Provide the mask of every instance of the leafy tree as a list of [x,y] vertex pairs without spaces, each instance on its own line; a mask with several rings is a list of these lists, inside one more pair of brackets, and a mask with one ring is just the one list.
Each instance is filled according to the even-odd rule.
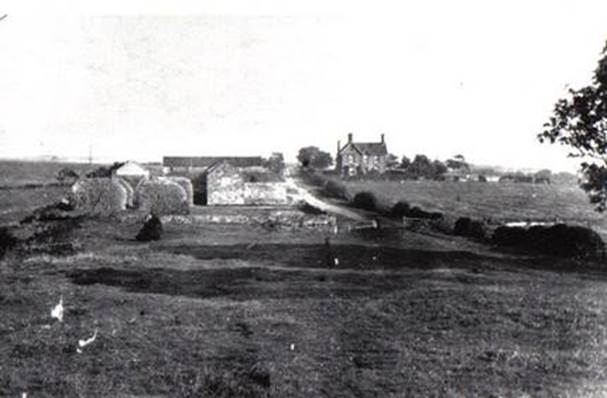
[[303,167],[307,167],[319,169],[324,169],[332,165],[333,161],[331,155],[327,152],[322,151],[317,147],[313,146],[309,146],[300,149],[297,158],[300,163]]
[[267,168],[275,173],[280,174],[284,171],[285,165],[283,153],[275,152],[264,162]]
[[411,161],[407,156],[403,156],[401,159],[400,166],[398,166],[402,169],[406,169],[410,166],[411,162]]
[[548,122],[544,124],[544,131],[537,136],[540,142],[558,143],[570,148],[569,156],[580,158],[582,177],[579,185],[588,193],[591,202],[595,205],[597,211],[602,212],[607,209],[607,45],[603,50],[591,84],[579,89],[570,89],[567,96],[558,100],[554,107],[553,113]]
[[446,162],[446,166],[451,169],[455,170],[459,170],[461,169],[469,171],[470,170],[470,166],[469,165],[466,161],[463,155],[459,154],[458,154],[449,159]]
[[386,165],[389,168],[395,168],[399,167],[399,161],[397,156],[393,154],[390,154],[387,156]]
[[417,177],[421,177],[432,178],[434,173],[433,165],[429,158],[425,155],[417,154],[413,161],[410,165],[407,170],[413,175]]
[[443,174],[447,172],[447,167],[444,163],[439,160],[435,160],[432,165],[433,167],[433,178],[440,178]]

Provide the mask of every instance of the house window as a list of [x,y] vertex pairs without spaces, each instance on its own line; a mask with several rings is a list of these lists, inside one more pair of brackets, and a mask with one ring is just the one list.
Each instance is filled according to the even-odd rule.
[[347,159],[348,163],[353,163],[354,160],[353,155],[352,156],[351,154],[347,156]]

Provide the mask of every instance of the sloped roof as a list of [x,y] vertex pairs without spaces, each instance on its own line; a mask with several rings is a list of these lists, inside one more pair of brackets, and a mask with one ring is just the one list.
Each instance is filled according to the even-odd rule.
[[139,164],[132,161],[128,161],[118,168],[114,170],[114,174],[120,176],[149,176],[150,174],[149,170],[148,170]]
[[344,150],[350,145],[360,153],[364,155],[379,156],[388,154],[387,148],[385,143],[380,142],[370,143],[361,143],[353,142],[346,144],[342,149],[341,147],[340,154]]
[[168,167],[186,167],[207,168],[215,164],[222,162],[226,162],[235,167],[244,167],[259,166],[263,164],[263,158],[258,156],[254,156],[252,157],[163,157],[163,166]]

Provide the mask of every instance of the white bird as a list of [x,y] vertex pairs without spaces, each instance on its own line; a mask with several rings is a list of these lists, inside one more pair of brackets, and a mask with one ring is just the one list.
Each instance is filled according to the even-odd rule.
[[51,317],[58,319],[60,323],[61,322],[63,321],[64,310],[62,297],[60,297],[60,301],[59,302],[51,311]]

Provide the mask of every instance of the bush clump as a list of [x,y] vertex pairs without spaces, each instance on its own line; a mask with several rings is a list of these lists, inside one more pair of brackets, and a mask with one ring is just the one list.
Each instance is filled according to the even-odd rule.
[[4,256],[6,252],[16,246],[18,241],[10,232],[7,227],[0,227],[0,260]]
[[493,242],[498,245],[508,247],[512,247],[528,251],[556,257],[585,259],[586,258],[605,258],[605,245],[599,234],[589,228],[580,226],[572,226],[564,224],[557,224],[549,227],[543,226],[534,226],[528,229],[520,227],[509,227],[503,226],[496,229],[493,236]]
[[27,224],[36,221],[55,221],[73,218],[73,215],[69,213],[75,209],[67,198],[56,203],[35,209],[32,213],[21,220],[19,224]]
[[372,192],[364,191],[356,194],[353,199],[352,202],[353,207],[369,211],[376,211],[378,208],[377,200],[375,196]]
[[485,226],[483,222],[471,219],[467,217],[460,217],[456,222],[453,231],[453,235],[461,236],[478,240],[485,240],[487,237],[487,232]]
[[527,237],[527,232],[525,228],[521,227],[517,227],[499,226],[494,232],[492,238],[493,243],[497,244],[497,245],[510,247],[513,246],[519,246],[524,244]]
[[405,201],[399,201],[391,208],[390,213],[390,217],[401,219],[405,217],[408,217],[408,215],[411,209],[411,207],[409,203]]
[[321,215],[326,214],[326,212],[304,201],[302,201],[297,204],[297,209],[306,214],[313,215]]
[[344,184],[331,180],[326,182],[323,188],[323,194],[328,197],[337,199],[348,200],[348,194],[347,189]]

